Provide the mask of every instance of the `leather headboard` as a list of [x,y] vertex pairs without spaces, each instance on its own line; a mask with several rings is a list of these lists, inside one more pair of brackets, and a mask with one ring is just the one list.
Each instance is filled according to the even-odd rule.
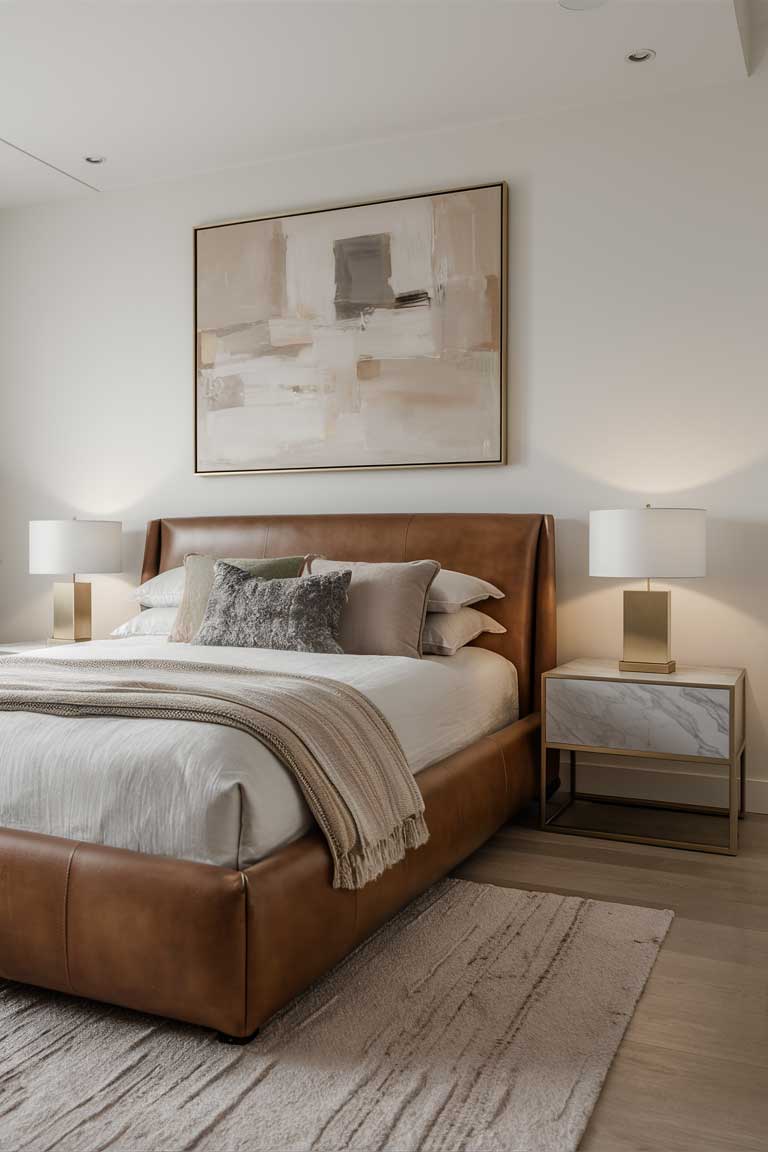
[[497,585],[505,594],[505,599],[484,601],[479,607],[507,627],[506,635],[484,634],[473,643],[499,652],[513,662],[518,673],[521,716],[539,708],[540,674],[556,664],[554,519],[542,514],[364,514],[313,516],[227,516],[161,519],[148,523],[142,581],[182,563],[187,552],[255,558],[314,553],[341,560],[398,561],[430,558],[439,561],[442,567],[475,575]]

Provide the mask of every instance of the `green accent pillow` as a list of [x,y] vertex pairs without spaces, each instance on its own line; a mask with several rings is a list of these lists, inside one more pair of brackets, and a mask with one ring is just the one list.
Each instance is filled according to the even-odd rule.
[[[214,581],[216,557],[207,555],[190,554],[185,557],[185,578],[183,594],[169,641],[190,643],[196,635],[202,623]],[[305,555],[288,557],[253,559],[236,559],[224,558],[226,563],[243,570],[252,576],[258,576],[266,580],[296,578],[302,573],[306,559]]]

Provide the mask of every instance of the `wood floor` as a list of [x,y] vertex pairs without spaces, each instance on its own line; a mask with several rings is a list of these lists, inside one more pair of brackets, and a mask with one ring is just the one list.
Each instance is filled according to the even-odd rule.
[[581,1145],[581,1152],[765,1152],[768,1147],[768,816],[750,816],[740,826],[740,855],[728,857],[562,835],[510,824],[454,874],[465,879],[633,904],[672,908],[677,914],[612,1068]]

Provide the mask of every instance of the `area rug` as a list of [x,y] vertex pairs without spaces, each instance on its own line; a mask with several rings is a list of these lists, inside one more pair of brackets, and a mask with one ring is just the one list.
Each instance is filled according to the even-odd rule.
[[3,1152],[206,1152],[374,1152],[571,1152],[575,1150],[671,921],[671,912],[449,880],[434,887],[271,1023],[248,1047],[228,1047],[206,1031],[0,981],[0,1147]]

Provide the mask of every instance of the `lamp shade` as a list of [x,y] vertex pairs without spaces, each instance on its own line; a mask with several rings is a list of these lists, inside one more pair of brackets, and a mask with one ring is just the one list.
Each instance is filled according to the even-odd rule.
[[29,574],[110,573],[120,572],[122,567],[121,548],[122,523],[118,521],[70,520],[42,520],[29,522]]
[[706,572],[705,510],[684,508],[605,509],[590,512],[589,539],[589,571],[592,576],[629,578],[687,578],[704,576]]

